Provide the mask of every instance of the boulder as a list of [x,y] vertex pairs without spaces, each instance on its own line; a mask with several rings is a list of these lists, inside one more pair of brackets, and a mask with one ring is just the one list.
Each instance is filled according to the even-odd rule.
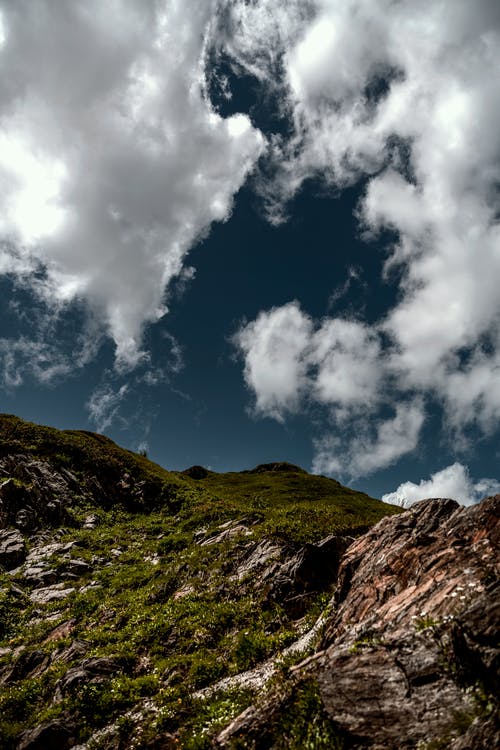
[[299,617],[303,614],[312,595],[331,589],[336,581],[339,568],[339,563],[342,555],[352,541],[352,537],[342,537],[331,535],[316,544],[307,544],[282,564],[277,571],[272,570],[269,596],[272,600],[280,603],[292,616]]
[[22,563],[26,557],[27,553],[26,544],[24,538],[18,530],[14,529],[8,530],[0,530],[0,565],[9,570],[14,569]]
[[121,671],[121,665],[118,660],[111,657],[97,657],[83,660],[73,668],[69,669],[66,673],[56,684],[54,695],[54,701],[61,701],[65,695],[73,691],[84,682],[85,684],[102,682]]
[[71,587],[66,587],[66,583],[59,583],[51,586],[35,589],[30,593],[30,598],[33,603],[42,605],[65,598],[75,591],[75,588]]
[[47,721],[23,733],[18,742],[16,750],[66,750],[74,745],[74,731],[72,727],[60,721]]

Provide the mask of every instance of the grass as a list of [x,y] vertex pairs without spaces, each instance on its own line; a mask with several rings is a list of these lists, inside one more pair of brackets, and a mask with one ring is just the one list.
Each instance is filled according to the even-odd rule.
[[[23,578],[0,574],[1,667],[23,655],[40,650],[50,659],[49,667],[39,675],[29,672],[0,690],[0,747],[14,749],[19,732],[54,716],[72,716],[80,743],[100,727],[114,721],[132,736],[139,726],[126,712],[148,701],[155,707],[154,716],[142,730],[141,743],[147,743],[147,732],[167,731],[179,737],[183,747],[198,750],[209,747],[213,734],[250,703],[253,697],[246,691],[227,691],[201,702],[193,699],[194,692],[275,656],[298,637],[297,626],[278,603],[268,599],[265,586],[254,586],[253,575],[241,582],[232,577],[241,558],[263,538],[272,538],[288,550],[333,534],[356,534],[397,509],[349,489],[329,478],[313,476],[293,466],[284,471],[266,470],[220,474],[209,472],[201,479],[166,470],[141,455],[122,449],[104,436],[78,431],[61,431],[28,423],[13,416],[0,415],[0,456],[21,454],[49,462],[56,471],[70,471],[77,481],[69,510],[75,523],[67,528],[61,541],[76,543],[69,552],[55,554],[48,564],[63,573],[70,557],[86,561],[91,568],[70,582],[76,591],[65,599],[44,605],[31,604]],[[318,706],[314,691],[296,696],[297,722],[282,729],[292,747],[335,747],[332,731]],[[58,703],[52,702],[58,680],[82,659],[63,656],[75,640],[85,645],[85,658],[113,657],[120,665],[119,671],[64,694]],[[235,536],[215,545],[200,546],[195,533],[205,528],[205,536],[219,533],[221,523],[243,521],[252,535]],[[306,616],[311,623],[329,599],[329,592],[312,598]],[[81,523],[90,511],[98,517],[95,529],[83,529]],[[70,633],[57,638],[55,628],[64,623],[71,623]],[[315,717],[307,729],[308,714]]]

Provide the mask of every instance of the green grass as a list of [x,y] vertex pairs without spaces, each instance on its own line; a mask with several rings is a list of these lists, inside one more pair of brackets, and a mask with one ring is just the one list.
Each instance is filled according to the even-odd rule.
[[[134,733],[134,723],[125,713],[148,698],[157,707],[148,732],[166,731],[176,734],[186,748],[209,748],[213,734],[253,700],[251,695],[237,690],[214,696],[202,703],[192,699],[193,692],[249,668],[280,652],[298,637],[296,626],[279,604],[267,598],[265,586],[253,586],[252,577],[242,582],[230,578],[247,549],[263,538],[272,538],[288,547],[318,540],[329,534],[355,534],[399,509],[344,487],[332,479],[310,475],[299,469],[218,474],[210,472],[199,481],[179,472],[170,472],[134,452],[122,449],[104,436],[78,431],[61,431],[28,423],[13,416],[0,415],[0,456],[18,453],[47,461],[56,469],[70,470],[82,489],[73,496],[70,510],[76,523],[67,529],[62,541],[77,543],[68,554],[55,556],[48,563],[63,572],[69,557],[85,560],[92,568],[70,583],[77,590],[65,600],[36,606],[13,589],[24,585],[22,579],[0,574],[0,648],[9,649],[0,660],[4,666],[14,659],[13,649],[23,648],[26,654],[40,649],[51,658],[50,667],[40,676],[26,675],[8,687],[0,688],[0,747],[11,750],[20,731],[49,718],[70,714],[78,725],[79,741],[84,741],[94,730],[116,719],[124,731]],[[52,701],[57,681],[78,661],[64,660],[61,655],[75,639],[86,643],[85,657],[114,657],[120,663],[120,672],[68,693],[56,704]],[[324,747],[333,737],[314,695],[307,693],[297,699],[298,722],[282,729],[293,747]],[[234,538],[205,547],[196,543],[195,533],[204,527],[207,535],[219,533],[219,526],[228,520],[244,522],[253,534]],[[328,592],[312,598],[306,615],[311,625],[329,598]],[[95,529],[81,529],[81,522],[90,510],[99,518]],[[72,621],[71,633],[62,638],[53,637],[55,627]],[[314,707],[316,714],[309,730],[304,722]]]

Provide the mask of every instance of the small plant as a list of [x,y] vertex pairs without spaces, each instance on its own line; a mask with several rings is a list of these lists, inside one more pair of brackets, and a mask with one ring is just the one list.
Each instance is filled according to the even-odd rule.
[[325,711],[317,683],[313,680],[309,680],[296,687],[289,701],[281,712],[281,717],[272,731],[275,741],[273,745],[277,750],[344,750],[345,744],[341,732],[330,719]]
[[356,654],[360,653],[365,648],[374,648],[379,646],[383,646],[383,640],[373,632],[367,632],[353,643],[349,649],[349,654]]
[[420,632],[427,629],[435,629],[441,624],[440,620],[424,613],[421,613],[421,615],[415,618],[414,623],[415,628],[417,632]]

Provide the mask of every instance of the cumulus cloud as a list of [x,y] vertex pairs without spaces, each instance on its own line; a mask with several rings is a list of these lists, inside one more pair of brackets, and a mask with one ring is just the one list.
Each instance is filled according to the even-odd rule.
[[[373,404],[382,396],[391,407],[416,397],[436,400],[443,406],[446,424],[459,431],[471,423],[486,431],[494,429],[500,413],[499,358],[500,298],[496,287],[500,272],[500,204],[498,188],[500,176],[500,87],[500,9],[497,3],[483,0],[472,5],[465,0],[414,3],[409,0],[314,0],[301,15],[294,4],[283,19],[281,2],[258,4],[235,3],[234,17],[246,31],[244,43],[236,33],[230,52],[245,66],[251,45],[261,81],[272,78],[263,50],[272,39],[275,57],[281,55],[280,82],[287,94],[283,107],[293,122],[292,138],[274,138],[275,180],[262,186],[272,221],[286,214],[286,203],[309,178],[318,177],[337,190],[363,179],[367,185],[356,214],[368,240],[389,229],[397,238],[387,252],[385,273],[398,268],[399,295],[394,306],[363,332],[371,346],[362,367],[336,354],[332,368],[325,359],[323,376],[314,381],[315,398],[322,403],[331,397],[351,410],[359,403],[357,385]],[[336,451],[335,424],[333,434],[318,442],[317,466],[326,466],[328,447]],[[354,395],[352,405],[342,395],[343,382]],[[354,439],[351,447],[362,453],[366,441]],[[353,453],[354,467],[369,467]],[[374,451],[386,466],[388,452]],[[323,320],[321,330],[326,340],[329,323]],[[334,318],[330,327],[340,331],[339,319]],[[382,385],[392,382],[392,396]],[[382,446],[385,440],[379,435],[374,444]],[[275,73],[268,86],[276,87]]]
[[382,501],[404,507],[410,507],[413,503],[426,498],[452,498],[464,505],[470,505],[480,501],[483,497],[500,492],[500,484],[497,480],[485,478],[475,481],[470,477],[468,468],[457,462],[431,475],[430,479],[422,480],[418,483],[404,482],[394,491],[386,494],[382,497]]
[[413,451],[417,446],[421,428],[425,417],[421,403],[417,400],[408,404],[398,404],[393,418],[379,420],[375,428],[362,419],[354,420],[349,426],[352,437],[348,438],[334,434],[326,435],[315,442],[316,453],[313,464],[313,471],[317,473],[340,474],[352,480],[369,474],[378,469],[388,467],[406,454]]
[[294,302],[261,313],[255,321],[242,326],[233,339],[245,360],[244,376],[248,388],[255,394],[255,413],[282,421],[287,413],[297,412],[307,402],[315,401],[327,405],[339,420],[344,413],[350,413],[359,409],[364,412],[377,403],[382,386],[383,374],[379,369],[380,345],[378,338],[368,327],[357,321],[329,318],[317,324],[302,310],[298,302]]
[[217,5],[216,0],[194,0],[189,3],[145,3],[133,0],[57,2],[42,0],[34,5],[26,0],[1,0],[2,40],[0,47],[0,236],[4,238],[0,264],[1,273],[22,274],[26,282],[41,264],[46,276],[35,288],[51,306],[82,298],[100,318],[115,343],[118,363],[133,367],[141,358],[141,336],[145,324],[156,321],[167,312],[165,292],[170,281],[181,273],[186,253],[214,222],[228,219],[234,195],[263,149],[263,138],[243,114],[224,119],[214,112],[204,94],[204,61],[206,44]]
[[312,322],[301,310],[297,302],[293,302],[260,314],[255,321],[241,328],[234,338],[235,343],[240,349],[245,359],[244,379],[247,385],[255,394],[255,410],[257,414],[272,417],[282,422],[285,415],[296,410],[299,406],[300,400],[307,383],[307,359],[304,355],[307,349],[312,330]]
[[[381,343],[376,333],[359,321],[331,317],[316,323],[302,310],[296,301],[260,314],[256,320],[243,326],[233,339],[245,362],[244,377],[248,388],[254,395],[254,410],[257,415],[270,417],[283,422],[287,416],[320,405],[328,412],[329,432],[316,440],[313,470],[319,473],[339,473],[352,479],[390,465],[403,455],[416,449],[425,414],[424,404],[419,397],[394,403],[389,400],[390,372],[381,367]],[[383,419],[380,414],[390,401],[395,416]]]

